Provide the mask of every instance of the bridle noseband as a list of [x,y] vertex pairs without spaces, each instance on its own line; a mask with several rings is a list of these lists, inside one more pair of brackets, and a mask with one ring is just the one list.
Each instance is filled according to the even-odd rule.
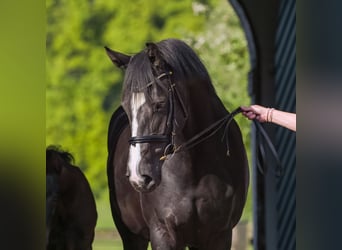
[[169,142],[169,137],[166,135],[149,135],[145,136],[138,136],[132,137],[128,140],[129,144],[134,146],[138,143],[150,143],[154,142],[159,143],[165,143]]

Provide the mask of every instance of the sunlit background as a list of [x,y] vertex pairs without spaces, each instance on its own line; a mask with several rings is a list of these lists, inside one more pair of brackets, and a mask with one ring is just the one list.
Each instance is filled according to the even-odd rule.
[[[120,103],[123,73],[112,65],[105,52],[104,46],[129,54],[137,53],[144,48],[146,42],[150,41],[155,42],[168,38],[182,39],[192,47],[202,60],[208,71],[218,94],[228,110],[232,110],[242,105],[248,105],[250,101],[247,92],[247,75],[250,68],[246,40],[237,16],[226,0],[179,1],[151,0],[122,1],[94,0],[46,0],[47,35],[46,42],[46,145],[59,145],[74,155],[75,162],[85,174],[96,198],[97,208],[99,216],[96,229],[96,238],[93,246],[93,250],[121,249],[121,242],[115,229],[110,210],[106,171],[107,149],[107,128],[112,113]],[[251,192],[249,192],[247,204],[240,224],[247,229],[246,241],[250,240],[252,215]],[[241,116],[237,116],[236,120],[240,126],[250,160],[250,122]]]

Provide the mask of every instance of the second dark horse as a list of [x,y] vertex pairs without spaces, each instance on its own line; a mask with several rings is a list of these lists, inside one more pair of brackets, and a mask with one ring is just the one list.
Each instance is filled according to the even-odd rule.
[[49,146],[46,150],[46,250],[91,250],[94,237],[97,215],[95,200],[88,181],[82,171],[76,166],[72,165],[73,157],[70,153],[66,152],[55,146]]

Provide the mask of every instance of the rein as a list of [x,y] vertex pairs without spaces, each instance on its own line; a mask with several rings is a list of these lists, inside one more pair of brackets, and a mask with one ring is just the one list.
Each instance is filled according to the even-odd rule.
[[[199,144],[205,140],[209,138],[215,134],[226,124],[226,126],[225,131],[223,137],[224,137],[229,126],[235,115],[242,112],[241,108],[240,107],[236,109],[231,113],[217,121],[216,122],[197,134],[191,138],[186,142],[175,148],[174,153],[184,150],[186,150],[190,149]],[[229,155],[229,148],[227,143],[227,155]]]
[[[169,82],[169,102],[170,106],[169,115],[167,119],[167,123],[168,133],[159,135],[154,134],[150,135],[138,136],[132,137],[128,140],[129,144],[134,146],[138,143],[168,143],[164,150],[164,154],[160,158],[161,162],[167,159],[168,155],[173,155],[179,152],[191,149],[214,135],[224,126],[225,126],[222,138],[222,142],[225,138],[227,149],[227,156],[230,156],[229,147],[228,132],[229,126],[235,115],[240,114],[243,110],[239,107],[230,113],[195,135],[187,141],[177,147],[174,143],[175,131],[174,106],[176,89],[170,78],[168,78]],[[276,161],[277,167],[276,175],[278,176],[282,175],[283,171],[280,161],[275,148],[272,142],[262,126],[255,120],[253,120],[257,133],[261,135]],[[172,75],[172,72],[164,72],[154,80],[148,83],[145,88],[150,87],[154,83],[164,77]],[[262,143],[258,145],[260,151],[262,159],[265,159],[265,151],[264,146]],[[259,159],[258,166],[261,173],[263,172],[260,161]]]
[[[169,144],[166,148],[164,154],[159,160],[166,160],[167,156],[170,154],[174,154],[178,152],[188,150],[194,147],[209,138],[215,134],[225,125],[224,133],[222,139],[226,138],[227,156],[229,156],[229,147],[228,132],[229,126],[234,117],[238,114],[242,112],[242,109],[239,107],[233,111],[229,114],[214,123],[194,136],[184,143],[176,147],[172,144]],[[276,161],[276,165],[277,167],[276,171],[276,175],[279,176],[283,175],[283,169],[279,158],[276,150],[271,140],[262,126],[258,121],[254,120],[253,121],[254,124],[259,137],[260,135],[265,142],[267,146],[270,150],[272,155]],[[257,146],[259,146],[259,150],[261,154],[261,158],[264,159],[266,158],[264,145],[262,143]],[[262,164],[259,160],[257,165],[260,172],[264,174],[261,166]],[[169,153],[167,151],[171,146],[174,149]]]

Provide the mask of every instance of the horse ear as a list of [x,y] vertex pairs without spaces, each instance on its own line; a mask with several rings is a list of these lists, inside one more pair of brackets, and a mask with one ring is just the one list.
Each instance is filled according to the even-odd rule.
[[105,47],[107,54],[113,63],[118,67],[124,69],[126,69],[131,57],[129,56],[116,51],[114,51],[109,48],[105,46]]
[[160,66],[162,57],[160,52],[156,44],[154,43],[146,43],[147,50],[147,54],[149,58],[151,63],[155,66]]

